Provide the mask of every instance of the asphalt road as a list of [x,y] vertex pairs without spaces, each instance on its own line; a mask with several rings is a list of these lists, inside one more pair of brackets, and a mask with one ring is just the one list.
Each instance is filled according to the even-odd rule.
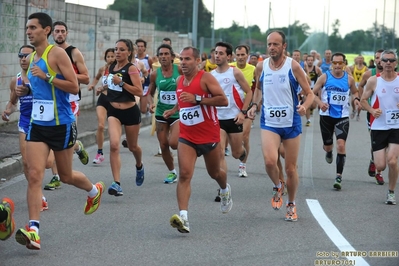
[[[122,167],[121,174],[124,197],[116,197],[105,194],[98,212],[88,216],[83,215],[86,193],[64,184],[59,190],[44,192],[49,202],[49,210],[42,213],[40,231],[42,250],[33,252],[20,245],[12,238],[0,244],[0,265],[174,265],[335,265],[367,265],[390,266],[399,265],[399,206],[388,206],[384,204],[388,184],[379,187],[367,173],[370,143],[365,121],[365,112],[358,121],[351,120],[347,149],[346,163],[343,175],[343,188],[340,192],[333,189],[335,174],[335,161],[330,165],[325,162],[317,114],[313,116],[311,127],[304,127],[298,165],[300,184],[297,201],[298,222],[284,222],[285,208],[275,212],[271,207],[272,183],[266,174],[260,147],[259,120],[252,129],[250,158],[247,164],[248,179],[237,177],[238,161],[229,156],[227,160],[229,169],[228,177],[232,190],[234,205],[230,213],[222,215],[218,203],[213,201],[216,195],[217,183],[207,176],[202,156],[198,159],[193,179],[189,213],[191,233],[183,235],[169,225],[169,217],[178,212],[175,193],[176,184],[163,184],[167,171],[161,157],[155,157],[158,146],[156,137],[151,137],[149,127],[142,128],[139,141],[143,151],[143,160],[145,168],[145,182],[140,188],[135,185],[134,159],[127,149],[121,149]],[[16,203],[15,218],[17,227],[23,227],[28,219],[26,199],[26,179],[21,175],[0,185],[0,197],[11,196]],[[101,180],[108,186],[113,182],[107,153],[107,160],[101,165],[88,164],[84,167],[75,156],[74,169],[84,171],[94,183]],[[87,147],[92,159],[97,147]],[[51,179],[51,172],[46,172],[45,183]],[[371,253],[374,251],[395,251],[392,253]],[[110,150],[108,141],[103,150]],[[387,182],[387,169],[383,175]],[[387,255],[394,257],[381,257]]]

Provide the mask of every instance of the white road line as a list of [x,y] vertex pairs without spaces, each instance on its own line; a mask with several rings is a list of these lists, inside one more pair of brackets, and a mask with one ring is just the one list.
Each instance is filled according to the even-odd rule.
[[[338,248],[342,252],[351,251],[355,252],[356,251],[339,231],[327,216],[318,201],[314,199],[307,199],[307,204],[313,215],[327,235],[331,240]],[[349,260],[355,260],[357,265],[366,266],[370,266],[362,257],[354,256],[350,256],[346,258]]]

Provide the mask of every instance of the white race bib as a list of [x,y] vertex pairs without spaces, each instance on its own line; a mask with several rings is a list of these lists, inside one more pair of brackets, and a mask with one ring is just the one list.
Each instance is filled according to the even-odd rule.
[[386,124],[391,125],[399,123],[399,110],[387,110],[386,113]]
[[330,104],[339,105],[345,105],[345,103],[347,103],[349,95],[345,92],[341,92],[333,91],[331,93]]
[[109,74],[106,81],[108,86],[108,89],[120,92],[122,92],[122,87],[118,84],[114,84],[112,80],[114,75],[115,74]]
[[204,123],[204,118],[202,110],[200,105],[198,105],[196,106],[184,108],[181,108],[179,112],[180,118],[180,122],[184,124],[185,125],[190,126],[202,123],[203,121]]
[[54,101],[50,100],[35,100],[34,98],[33,103],[31,116],[34,120],[41,121],[50,121],[54,120]]
[[171,105],[175,105],[177,102],[176,92],[174,91],[160,91],[160,99],[159,99],[161,103]]
[[284,123],[290,120],[293,116],[292,111],[287,107],[289,106],[281,106],[279,107],[270,107],[270,108],[266,110],[266,113],[267,121],[273,122]]

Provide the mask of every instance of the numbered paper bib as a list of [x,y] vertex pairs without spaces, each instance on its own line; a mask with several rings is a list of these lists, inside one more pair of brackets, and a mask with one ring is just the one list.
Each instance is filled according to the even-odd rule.
[[121,87],[118,85],[114,84],[112,80],[114,75],[115,74],[109,74],[107,78],[107,81],[108,89],[120,92],[122,92],[122,87]]
[[50,100],[37,100],[33,100],[32,112],[31,116],[34,120],[43,121],[50,121],[54,120],[54,101]]
[[175,105],[177,102],[176,92],[174,91],[160,91],[160,102],[164,104]]
[[339,105],[345,105],[345,104],[347,101],[349,96],[348,95],[346,92],[340,92],[334,91],[332,92],[331,93],[330,104]]
[[273,122],[283,123],[289,121],[293,116],[292,111],[287,107],[289,106],[285,106],[283,107],[272,107],[267,110],[266,111],[266,116],[268,121]]
[[179,112],[180,118],[180,122],[184,124],[185,125],[190,126],[202,123],[203,121],[204,123],[204,118],[202,110],[200,105],[196,105],[198,106],[183,108],[181,108]]
[[387,110],[386,113],[386,124],[390,125],[399,123],[399,110]]

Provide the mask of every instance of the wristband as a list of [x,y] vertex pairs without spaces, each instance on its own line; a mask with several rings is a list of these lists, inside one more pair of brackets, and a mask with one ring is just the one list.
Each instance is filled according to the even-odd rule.
[[360,103],[360,98],[359,97],[355,97],[354,100],[358,100]]
[[256,103],[252,103],[249,109],[253,107],[252,106],[256,105],[256,110],[258,108],[258,104]]
[[55,77],[56,76],[51,76],[51,77],[48,81],[49,84],[52,84],[53,80]]
[[29,86],[28,89],[28,93],[25,95],[30,95],[31,94],[31,90]]

